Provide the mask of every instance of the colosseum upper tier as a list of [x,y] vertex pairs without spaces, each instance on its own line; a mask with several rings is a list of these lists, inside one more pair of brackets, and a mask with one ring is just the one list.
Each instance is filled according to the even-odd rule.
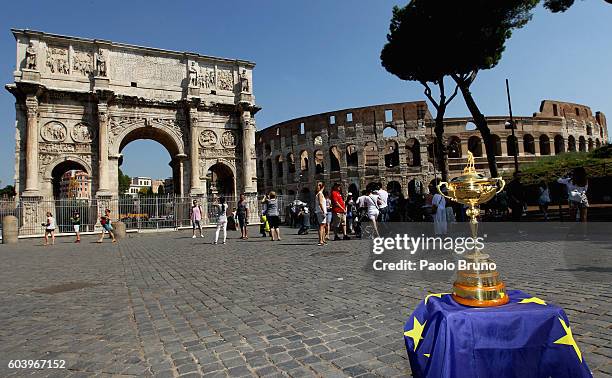
[[[317,180],[330,184],[338,181],[351,191],[359,190],[371,182],[380,182],[393,190],[398,190],[407,195],[435,177],[433,145],[435,140],[433,133],[433,119],[424,100],[345,109],[302,117],[276,124],[257,132],[256,141],[258,188],[261,193],[275,190],[281,194],[294,195],[299,192],[304,200],[309,200]],[[599,111],[594,114],[588,106],[558,101],[543,100],[538,111],[531,116],[514,116],[515,136],[513,140],[508,116],[486,117],[495,142],[495,151],[499,169],[503,171],[513,167],[514,155],[517,148],[519,163],[532,161],[538,156],[559,154],[568,151],[589,151],[607,141],[608,136],[605,115]],[[451,176],[463,168],[468,149],[474,154],[477,168],[487,171],[487,161],[481,136],[470,118],[446,118],[445,123],[444,143],[448,146],[448,159]]]

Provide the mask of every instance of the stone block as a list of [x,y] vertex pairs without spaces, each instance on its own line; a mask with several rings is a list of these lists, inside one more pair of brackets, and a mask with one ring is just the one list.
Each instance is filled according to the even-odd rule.
[[126,237],[126,226],[124,222],[118,221],[113,223],[113,228],[115,237],[118,239],[122,239]]
[[2,223],[2,244],[13,244],[17,243],[18,239],[18,221],[16,217],[11,215],[3,216]]

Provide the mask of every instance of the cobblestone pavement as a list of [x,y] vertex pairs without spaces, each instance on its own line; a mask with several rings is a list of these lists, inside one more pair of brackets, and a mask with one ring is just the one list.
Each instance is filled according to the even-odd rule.
[[[21,240],[17,246],[0,245],[2,268],[0,272],[0,376],[46,375],[65,376],[232,376],[336,376],[410,376],[401,327],[412,310],[427,293],[448,292],[451,278],[430,282],[400,273],[380,274],[368,269],[370,258],[355,240],[332,242],[326,247],[316,247],[316,234],[297,236],[285,228],[283,242],[274,242],[256,237],[241,242],[233,231],[226,245],[211,245],[213,230],[206,230],[205,239],[192,239],[187,231],[133,235],[115,244],[96,245],[93,236],[86,236],[80,245],[71,243],[71,238],[60,238],[55,246],[43,247],[40,240]],[[563,247],[554,242],[513,241],[497,244],[496,259],[508,286],[524,290],[563,307],[570,319],[573,332],[587,362],[597,377],[612,375],[610,266],[592,270],[599,279],[585,283],[563,267]],[[6,367],[10,359],[66,360],[67,370],[11,370]],[[65,283],[97,285],[73,290],[69,287],[53,287]],[[569,243],[570,248],[580,248],[584,240]],[[47,294],[32,291],[47,288]],[[610,252],[610,244],[600,246]]]

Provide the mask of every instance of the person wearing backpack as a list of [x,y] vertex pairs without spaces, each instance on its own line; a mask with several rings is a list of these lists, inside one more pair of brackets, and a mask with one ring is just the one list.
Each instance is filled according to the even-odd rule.
[[227,225],[228,221],[227,216],[228,206],[225,201],[225,197],[220,197],[218,200],[218,204],[216,204],[217,210],[218,218],[215,236],[215,240],[213,244],[218,244],[219,235],[221,230],[223,230],[223,240],[222,244],[226,244],[227,230]]
[[194,198],[193,203],[193,204],[190,210],[190,217],[192,224],[192,238],[196,238],[196,233],[195,235],[196,227],[200,230],[199,231],[200,237],[204,237],[202,230],[201,222],[202,216],[202,211],[201,207]]

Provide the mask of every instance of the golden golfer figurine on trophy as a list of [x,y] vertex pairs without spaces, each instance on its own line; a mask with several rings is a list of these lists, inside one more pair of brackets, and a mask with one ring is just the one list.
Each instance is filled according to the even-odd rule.
[[[506,293],[505,285],[496,270],[489,268],[492,262],[487,254],[483,253],[480,249],[476,249],[465,256],[468,269],[457,271],[457,278],[453,285],[453,298],[459,303],[467,306],[480,307],[486,307],[502,305],[508,303],[509,299]],[[470,226],[473,238],[477,237],[478,224],[477,217],[480,212],[478,205],[489,201],[504,188],[505,184],[504,180],[500,178],[489,178],[480,173],[476,172],[473,154],[468,151],[468,161],[462,175],[454,178],[448,182],[441,182],[437,185],[437,189],[440,194],[449,199],[469,206],[466,213],[470,218]],[[446,186],[448,194],[442,193],[441,186]]]

